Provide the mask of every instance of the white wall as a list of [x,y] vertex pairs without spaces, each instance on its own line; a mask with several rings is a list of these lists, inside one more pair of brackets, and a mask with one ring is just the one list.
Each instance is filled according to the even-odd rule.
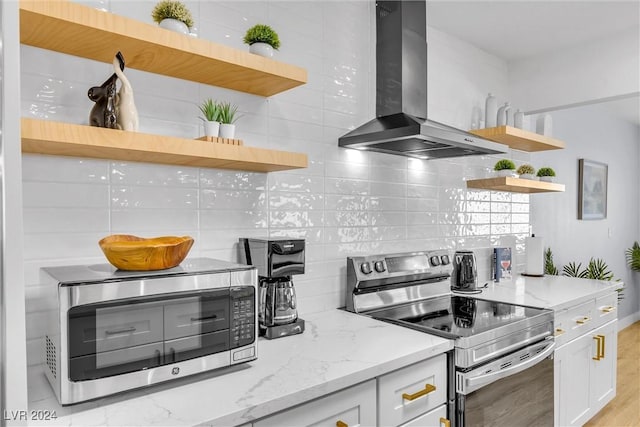
[[[207,96],[238,103],[243,116],[238,122],[238,136],[247,145],[308,153],[310,166],[304,170],[265,174],[34,155],[23,155],[23,166],[28,355],[32,372],[40,362],[43,321],[39,267],[49,265],[105,262],[96,241],[112,232],[145,235],[190,234],[196,239],[190,255],[235,260],[237,238],[268,235],[303,237],[307,243],[307,273],[295,278],[301,315],[344,305],[345,261],[348,255],[444,248],[485,248],[499,244],[514,245],[520,252],[529,226],[529,195],[466,190],[465,179],[485,176],[495,163],[496,157],[472,157],[453,160],[415,161],[400,157],[338,148],[336,138],[373,117],[375,107],[375,63],[373,54],[373,2],[354,1],[336,2],[190,2],[201,37],[246,50],[239,40],[245,29],[256,22],[270,23],[279,33],[283,44],[276,59],[306,67],[310,78],[306,85],[268,99],[127,69],[141,117],[141,131],[194,138],[201,134],[196,104]],[[92,105],[85,91],[110,75],[109,65],[22,46],[22,115],[83,124]],[[456,66],[457,73],[441,75],[441,85],[472,88],[473,97],[483,100],[489,87],[506,88],[499,75]],[[148,22],[151,2],[110,2],[112,11]],[[474,48],[457,44],[457,57],[432,58],[433,64],[462,61],[470,54],[493,67],[496,58],[485,57]],[[488,250],[482,251],[483,277],[488,277]],[[434,106],[430,109],[436,117],[453,117]],[[442,109],[457,108],[442,103]]]
[[[558,181],[566,185],[565,193],[539,195],[531,204],[531,218],[534,232],[545,239],[545,246],[552,249],[557,266],[561,271],[562,265],[572,261],[581,262],[584,267],[591,257],[605,259],[615,277],[624,281],[627,286],[618,317],[622,319],[639,311],[640,293],[638,289],[637,276],[632,274],[626,265],[624,252],[640,235],[638,220],[639,212],[639,198],[637,189],[640,130],[638,126],[608,115],[606,106],[597,104],[552,112],[554,136],[566,142],[566,149],[532,154],[532,162],[538,167],[547,165],[553,167],[556,172]],[[608,201],[607,218],[603,220],[577,220],[578,192],[578,158],[583,158],[608,164]]]
[[607,98],[640,93],[640,34],[637,28],[612,37],[539,57],[535,57],[509,64],[509,91],[513,101],[524,107],[524,111],[533,111],[550,109]]

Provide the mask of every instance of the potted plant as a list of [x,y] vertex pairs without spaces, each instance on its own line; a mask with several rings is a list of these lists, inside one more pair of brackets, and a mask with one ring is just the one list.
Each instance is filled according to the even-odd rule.
[[533,180],[537,180],[536,176],[535,175],[536,171],[534,167],[531,165],[527,164],[523,164],[516,171],[520,178],[525,179]]
[[169,0],[163,0],[156,4],[152,12],[152,19],[161,27],[166,29],[184,34],[189,34],[189,30],[194,24],[191,13],[183,3],[179,1]]
[[631,248],[626,249],[625,252],[626,260],[629,267],[634,271],[640,271],[640,244],[636,241]]
[[267,57],[273,57],[273,49],[278,50],[280,43],[278,35],[270,26],[262,24],[258,24],[248,29],[243,39],[244,43],[249,45],[249,51],[252,53]]
[[219,109],[219,116],[220,126],[219,137],[233,139],[235,135],[235,121],[239,118],[236,116],[237,110],[237,106],[232,104],[229,102],[223,102],[218,105]]
[[199,107],[199,108],[203,115],[202,119],[204,124],[205,136],[210,137],[218,137],[219,133],[220,123],[219,119],[220,113],[220,107],[217,102],[208,97]]
[[516,176],[515,171],[516,167],[513,161],[506,159],[501,159],[495,164],[494,169],[497,172],[498,176],[509,177]]
[[553,182],[553,177],[555,177],[555,172],[552,168],[548,167],[543,167],[538,170],[537,175],[540,179],[541,181],[552,182]]

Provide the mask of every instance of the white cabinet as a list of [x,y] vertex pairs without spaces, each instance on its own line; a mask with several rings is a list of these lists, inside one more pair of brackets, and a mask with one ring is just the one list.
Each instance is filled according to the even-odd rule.
[[358,385],[339,391],[268,417],[253,423],[254,427],[310,426],[319,427],[342,427],[377,426],[376,409],[376,380],[372,379]]
[[[406,367],[382,376],[378,378],[378,418],[380,426],[398,426],[425,414],[440,406],[444,406],[446,418],[447,377],[446,354],[440,355]],[[424,424],[408,424],[416,426]],[[430,425],[438,425],[438,420],[436,423]]]
[[616,382],[617,342],[616,293],[604,297],[585,303],[556,314],[557,348],[555,354],[554,366],[555,424],[561,426],[581,426],[596,414],[615,396]]
[[445,353],[397,370],[368,381],[322,397],[257,421],[253,423],[254,427],[310,426],[319,427],[323,426],[330,427],[380,426],[389,427],[451,427],[447,415],[447,357]]

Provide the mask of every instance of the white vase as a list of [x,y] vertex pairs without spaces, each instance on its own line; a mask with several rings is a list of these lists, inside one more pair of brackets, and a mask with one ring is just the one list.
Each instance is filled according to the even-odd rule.
[[250,53],[251,53],[266,57],[273,57],[273,47],[266,43],[258,42],[250,45],[249,49]]
[[533,174],[521,174],[519,177],[522,179],[534,180],[538,180],[538,178]]
[[486,98],[485,105],[485,127],[488,128],[495,127],[497,122],[496,123],[497,113],[497,101],[495,97],[490,92]]
[[548,176],[541,176],[543,177],[539,177],[540,181],[549,182],[553,182],[554,177]]
[[189,34],[189,29],[187,25],[183,22],[175,19],[169,18],[165,18],[160,22],[159,27],[172,31],[187,35]]
[[497,126],[503,126],[508,124],[508,123],[507,119],[510,107],[510,103],[506,102],[503,106],[498,109],[497,116]]
[[522,112],[518,109],[514,115],[514,126],[519,129],[524,129],[524,113]]
[[498,176],[501,177],[517,177],[517,175],[514,170],[504,169],[502,170],[496,171]]
[[203,122],[204,126],[204,130],[205,136],[210,137],[219,137],[220,122],[214,121],[210,121],[204,120]]
[[220,124],[219,132],[219,136],[220,138],[224,138],[233,139],[235,136],[235,124],[229,124],[224,123]]

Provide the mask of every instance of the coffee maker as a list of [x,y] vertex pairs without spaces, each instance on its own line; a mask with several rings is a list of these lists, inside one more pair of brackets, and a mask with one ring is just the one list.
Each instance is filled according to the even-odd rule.
[[304,329],[304,320],[298,317],[296,297],[292,277],[296,274],[303,274],[305,270],[305,241],[301,239],[268,239],[240,238],[239,244],[240,262],[257,267],[259,280],[259,303],[258,315],[260,335],[270,339],[302,333]]

